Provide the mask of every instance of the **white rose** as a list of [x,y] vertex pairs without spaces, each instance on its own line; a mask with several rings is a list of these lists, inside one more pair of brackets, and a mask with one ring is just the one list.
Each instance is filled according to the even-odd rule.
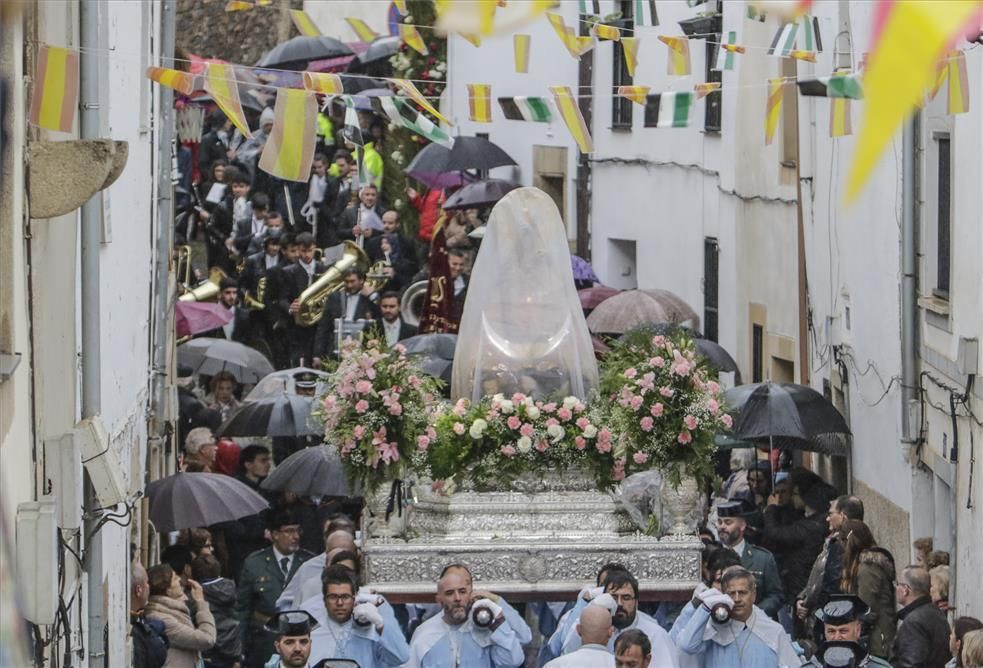
[[511,414],[514,410],[514,403],[510,400],[502,400],[500,403],[500,409],[501,413],[506,414]]
[[532,442],[529,437],[523,436],[518,439],[517,444],[517,448],[520,453],[528,453],[532,448]]
[[588,439],[593,438],[596,436],[598,429],[592,424],[588,424],[583,431],[583,436]]
[[539,408],[534,406],[526,408],[526,414],[530,419],[535,420],[539,418],[541,413]]
[[500,393],[496,393],[498,394],[493,395],[492,400],[494,402],[496,402],[501,403],[504,399],[504,394]]
[[558,424],[548,426],[547,431],[548,435],[550,436],[554,443],[562,439],[565,433],[564,429]]
[[579,402],[578,398],[571,396],[569,396],[563,399],[562,406],[565,408],[572,411]]
[[474,421],[471,426],[469,430],[470,436],[474,439],[478,439],[482,437],[484,432],[487,427],[487,422],[484,420],[479,418]]

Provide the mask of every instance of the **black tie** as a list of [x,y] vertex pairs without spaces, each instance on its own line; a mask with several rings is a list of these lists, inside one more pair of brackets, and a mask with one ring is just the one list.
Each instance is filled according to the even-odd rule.
[[289,557],[283,557],[280,561],[281,569],[285,577],[289,575]]

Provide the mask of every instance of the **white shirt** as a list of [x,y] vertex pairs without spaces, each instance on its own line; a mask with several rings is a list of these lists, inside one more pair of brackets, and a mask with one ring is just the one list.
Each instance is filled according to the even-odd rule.
[[355,321],[355,314],[359,299],[359,293],[352,295],[344,292],[345,306],[345,312],[344,319],[347,321]]
[[265,232],[267,227],[264,220],[258,219],[254,216],[252,219],[252,232],[254,236],[262,236]]
[[575,651],[556,658],[545,664],[543,668],[615,668],[616,664],[613,654],[604,646],[597,644],[588,644]]
[[308,275],[308,285],[310,285],[313,280],[314,273],[315,269],[315,263],[313,262],[307,264],[299,260],[298,263],[304,270]]
[[455,296],[459,295],[466,287],[465,282],[463,275],[457,277],[454,282],[454,292]]
[[383,323],[384,331],[387,343],[390,347],[395,345],[398,341],[401,324],[401,318],[397,318],[392,324],[383,319]]
[[739,557],[743,557],[743,553],[745,549],[746,541],[742,538],[740,542],[729,548],[738,554]]
[[265,268],[270,269],[278,265],[279,259],[279,255],[274,255],[264,254],[265,262]]
[[287,578],[290,572],[293,559],[294,559],[294,555],[285,555],[281,553],[274,546],[272,547],[277,566],[283,572],[282,561],[285,557],[287,560],[286,569],[284,573],[285,579]]
[[309,194],[308,201],[312,204],[319,204],[323,201],[327,183],[326,176],[319,176],[315,174],[311,177],[309,188]]
[[222,326],[225,336],[227,339],[231,340],[233,336],[235,327],[235,318],[236,308],[237,307],[233,306],[229,309],[232,314],[232,319],[227,323]]

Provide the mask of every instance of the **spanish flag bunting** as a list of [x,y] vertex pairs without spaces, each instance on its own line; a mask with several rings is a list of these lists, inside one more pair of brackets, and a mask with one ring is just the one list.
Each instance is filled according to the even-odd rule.
[[408,12],[406,0],[394,0],[393,4],[401,16],[407,16]]
[[153,67],[148,67],[146,71],[146,76],[150,79],[160,84],[173,89],[185,95],[190,95],[194,89],[194,77],[191,73],[172,69]]
[[581,152],[590,153],[593,149],[591,137],[576,100],[573,96],[569,87],[563,86],[549,86],[550,90],[554,98],[554,101],[561,116]]
[[303,10],[290,10],[290,14],[294,24],[301,35],[314,37],[321,36],[321,32],[308,14]]
[[469,108],[469,118],[472,122],[487,123],[492,122],[491,109],[491,86],[487,84],[467,84]]
[[765,145],[771,145],[779,121],[783,98],[784,79],[780,78],[771,78],[769,84],[766,111],[765,138]]
[[254,3],[243,0],[229,0],[225,7],[225,12],[232,12],[249,10],[253,9]]
[[647,96],[650,90],[650,86],[634,85],[623,85],[618,87],[618,95],[627,99],[637,104],[644,106],[646,103]]
[[305,182],[309,180],[312,161],[315,148],[316,122],[318,110],[315,95],[309,91],[289,88],[278,88],[276,97],[273,128],[261,154],[258,165],[262,169],[273,176],[284,180]]
[[30,118],[31,123],[42,128],[62,132],[71,132],[75,113],[78,106],[79,52],[61,47],[42,45],[38,51]]
[[836,137],[852,135],[851,103],[848,98],[830,98],[830,126],[829,133],[830,137]]
[[481,43],[481,35],[474,33],[459,33],[461,37],[476,47],[480,47]]
[[817,59],[816,56],[816,52],[812,51],[796,50],[792,50],[786,56],[797,60],[815,63]]
[[620,41],[621,34],[618,27],[605,24],[599,22],[594,24],[592,33],[600,40]]
[[922,100],[937,78],[936,64],[958,37],[965,34],[975,24],[978,28],[983,12],[983,0],[885,1],[877,4],[874,19],[873,47],[864,76],[864,115],[846,191],[846,201],[855,199],[886,148],[903,122]]
[[448,125],[454,125],[450,121],[439,112],[420,92],[411,81],[404,79],[394,79],[387,80],[394,84],[405,94],[425,110]]
[[688,76],[691,72],[691,68],[689,46],[688,38],[684,36],[667,36],[661,35],[657,38],[669,47],[669,56],[667,60],[667,74],[671,76]]
[[333,73],[304,71],[303,76],[303,81],[304,89],[315,93],[327,95],[336,95],[344,93],[342,81],[339,75]]
[[962,51],[954,51],[950,56],[948,62],[948,88],[947,113],[951,115],[969,112],[969,88],[965,55]]
[[219,107],[247,139],[252,137],[250,130],[242,109],[234,71],[231,65],[213,62],[207,65],[204,80],[204,87]]
[[514,34],[513,39],[514,45],[515,71],[518,73],[528,73],[529,62],[530,54],[531,38],[530,34]]
[[638,60],[639,41],[637,37],[622,37],[620,41],[624,52],[624,57],[625,63],[629,76],[634,76]]
[[696,93],[696,99],[699,100],[713,92],[721,89],[721,82],[706,82],[695,84],[694,89]]
[[371,42],[378,37],[377,33],[365,23],[362,19],[354,17],[347,17],[345,20],[353,30],[361,42]]
[[401,23],[398,26],[400,38],[410,47],[422,55],[429,55],[429,52],[421,35],[415,26],[409,24]]

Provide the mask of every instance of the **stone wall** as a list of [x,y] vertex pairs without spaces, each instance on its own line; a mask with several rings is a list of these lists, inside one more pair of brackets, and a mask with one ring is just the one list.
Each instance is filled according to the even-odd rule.
[[865,522],[871,530],[878,545],[887,549],[893,554],[898,572],[911,562],[911,543],[913,539],[910,534],[910,520],[909,513],[885,497],[863,481],[854,478],[853,494],[862,499],[864,503]]
[[303,0],[275,0],[270,6],[257,6],[250,10],[231,12],[225,12],[226,0],[177,0],[176,33],[176,45],[194,54],[204,57],[212,57],[252,66],[267,51],[278,43],[298,34],[289,17],[288,9],[302,9]]

